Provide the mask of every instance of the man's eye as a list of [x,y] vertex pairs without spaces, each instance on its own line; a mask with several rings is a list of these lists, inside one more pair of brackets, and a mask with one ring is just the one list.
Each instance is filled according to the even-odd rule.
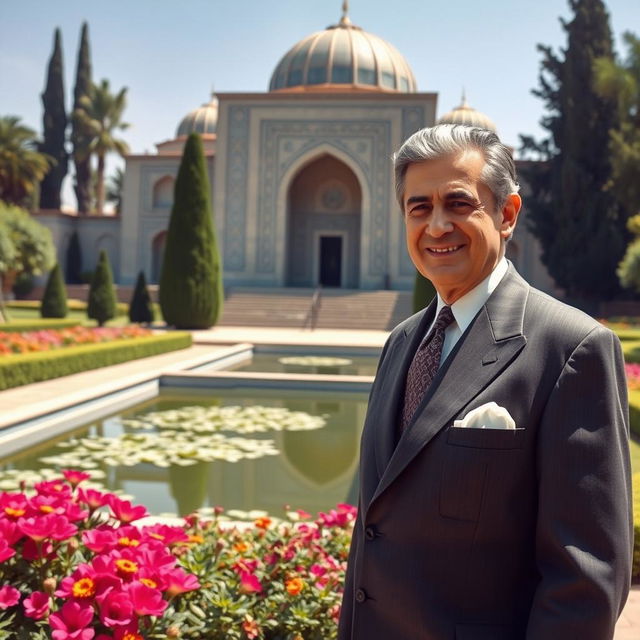
[[426,204],[414,205],[408,212],[408,215],[412,217],[422,216],[427,214],[431,210],[431,206]]
[[449,204],[449,208],[459,210],[464,208],[471,207],[470,203],[466,201],[462,201],[456,200],[455,201],[451,201]]

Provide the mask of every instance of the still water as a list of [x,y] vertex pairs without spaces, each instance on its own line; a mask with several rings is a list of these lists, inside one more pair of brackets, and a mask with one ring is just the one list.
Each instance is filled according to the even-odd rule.
[[[120,490],[134,497],[134,502],[145,504],[151,514],[175,513],[182,516],[198,508],[220,506],[227,510],[263,510],[279,516],[285,506],[314,513],[332,508],[339,502],[353,502],[353,482],[357,467],[360,433],[368,400],[365,394],[349,393],[243,390],[190,392],[165,390],[156,398],[85,426],[52,442],[43,444],[0,461],[0,474],[9,469],[34,470],[68,466],[41,459],[74,451],[77,444],[90,435],[99,439],[101,445],[89,452],[76,457],[85,461],[92,459],[104,474],[103,483],[108,490]],[[180,454],[197,460],[208,449],[215,450],[217,438],[224,438],[239,450],[250,451],[236,461],[215,459],[184,466],[167,463],[176,455],[177,442],[193,442],[194,451]],[[262,407],[263,421],[269,428],[261,432],[244,432],[232,424],[227,428],[224,422],[227,412],[250,416],[255,407]],[[132,458],[118,462],[103,447],[122,437],[128,438]],[[157,426],[158,419],[164,420],[167,415],[172,420],[170,430]],[[209,433],[212,412],[220,424],[215,433]],[[153,460],[131,464],[142,452]],[[288,426],[283,430],[278,425],[278,415],[284,415]],[[305,423],[318,427],[307,430],[289,430]],[[163,439],[153,446],[145,438],[156,438],[160,434]],[[190,424],[198,413],[198,425]],[[154,424],[145,421],[152,414]],[[266,448],[271,455],[263,455]]]
[[379,356],[350,356],[330,357],[314,354],[272,353],[255,351],[251,360],[232,367],[233,370],[241,371],[286,373],[297,374],[353,375],[366,376],[375,376]]

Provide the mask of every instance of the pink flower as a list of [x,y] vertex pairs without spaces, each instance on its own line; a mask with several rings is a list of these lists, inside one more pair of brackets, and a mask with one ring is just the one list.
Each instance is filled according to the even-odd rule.
[[93,489],[89,489],[79,488],[77,497],[78,501],[88,506],[92,511],[106,504],[109,495]]
[[102,553],[105,551],[109,551],[117,546],[118,535],[114,530],[106,529],[94,529],[82,533],[82,542],[87,548],[95,553]]
[[144,517],[148,515],[147,509],[143,505],[133,506],[131,502],[119,499],[116,495],[109,494],[107,503],[110,508],[113,515],[122,523],[126,524]]
[[93,618],[93,609],[90,604],[83,604],[73,601],[69,601],[64,604],[60,610],[52,614],[49,619],[50,626],[54,629],[52,636],[53,640],[91,640],[95,634],[95,630],[88,627]]
[[135,613],[140,616],[146,615],[161,616],[168,604],[162,597],[162,595],[159,591],[148,586],[138,581],[136,581],[129,584],[128,589],[128,594]]
[[240,573],[240,592],[245,594],[254,593],[260,593],[262,590],[262,586],[258,578],[253,574],[246,572]]
[[5,539],[0,538],[0,563],[15,555],[15,550],[11,547],[9,545]]
[[22,532],[36,542],[40,542],[48,538],[55,540],[64,540],[73,536],[77,531],[77,527],[69,522],[67,518],[63,516],[52,513],[48,515],[36,518],[24,518],[19,521],[18,525]]
[[49,611],[49,595],[43,592],[35,591],[23,601],[23,606],[27,617],[37,620],[41,619],[47,615]]
[[23,537],[23,535],[16,522],[8,519],[2,518],[0,512],[0,539],[4,539],[10,545],[12,545]]
[[22,494],[11,494],[3,492],[0,496],[0,514],[14,521],[20,518],[30,515],[29,510],[29,504],[27,498]]
[[182,528],[159,524],[158,524],[156,525],[143,528],[143,533],[151,538],[162,542],[164,545],[169,546],[181,542],[187,542],[190,538]]
[[75,470],[63,470],[62,472],[66,480],[74,487],[78,485],[82,482],[91,478],[91,475],[88,473]]
[[111,628],[116,627],[127,626],[131,624],[133,615],[134,615],[132,603],[127,593],[111,591],[102,602],[100,608],[100,619],[104,625]]
[[0,588],[0,609],[6,609],[17,604],[20,599],[20,591],[9,585],[5,585]]
[[65,483],[62,479],[59,480],[47,481],[34,484],[34,487],[38,494],[62,498],[66,499],[70,499],[72,495],[72,489],[70,485]]
[[200,585],[195,575],[187,574],[182,568],[177,568],[163,575],[165,582],[167,595],[170,597],[193,590],[200,588]]
[[29,562],[43,558],[50,558],[54,554],[53,544],[49,541],[40,542],[39,545],[31,538],[27,538],[24,542],[22,553],[23,558]]

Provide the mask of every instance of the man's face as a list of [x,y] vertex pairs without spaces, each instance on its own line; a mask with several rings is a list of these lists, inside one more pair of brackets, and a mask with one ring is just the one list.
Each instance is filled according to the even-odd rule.
[[468,292],[488,276],[504,254],[505,240],[514,230],[521,201],[517,194],[511,194],[501,211],[496,211],[493,195],[489,189],[480,179],[485,160],[481,152],[474,148],[460,153],[409,165],[405,177],[405,189],[403,200],[408,251],[414,264],[421,274],[430,280],[446,303],[451,304]]

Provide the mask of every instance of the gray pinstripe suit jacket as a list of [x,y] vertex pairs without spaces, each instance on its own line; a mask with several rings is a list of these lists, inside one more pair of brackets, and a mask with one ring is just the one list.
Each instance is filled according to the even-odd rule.
[[[606,640],[612,638],[614,626],[629,590],[632,541],[626,383],[620,346],[615,335],[588,316],[530,287],[510,264],[508,272],[442,366],[413,421],[397,443],[397,425],[407,368],[434,314],[434,303],[394,329],[383,351],[371,395],[361,443],[359,514],[353,536],[338,640]],[[516,422],[517,430],[454,429],[451,424],[469,411],[492,400],[507,409]]]

